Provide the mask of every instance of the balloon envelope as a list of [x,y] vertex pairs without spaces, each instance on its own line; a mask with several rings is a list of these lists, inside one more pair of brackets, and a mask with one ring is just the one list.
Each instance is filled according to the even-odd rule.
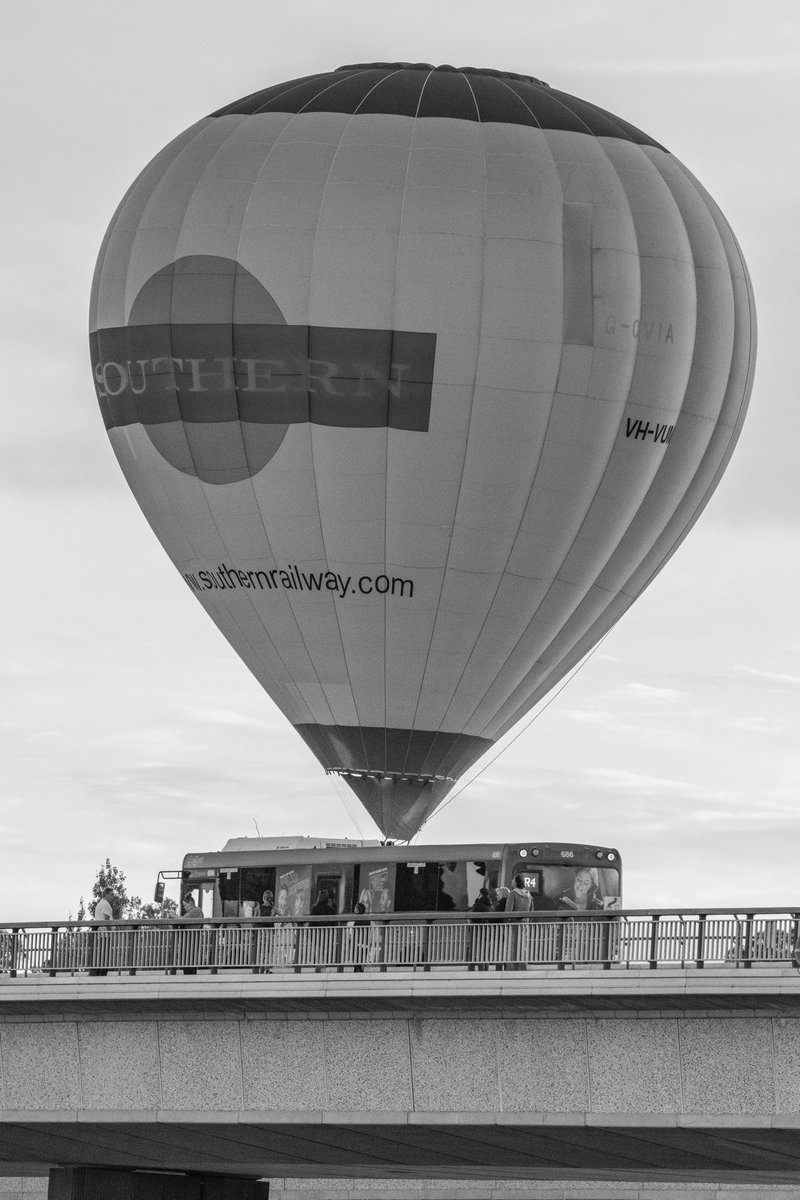
[[113,219],[98,260],[91,307],[91,349],[96,391],[112,445],[138,502],[188,586],[325,767],[343,775],[387,836],[412,836],[465,770],[581,660],[655,576],[693,523],[721,476],[740,430],[753,376],[755,324],[750,284],[736,241],[718,208],[691,174],[665,148],[617,117],[529,77],[465,68],[371,63],[270,87],[198,122],[165,148],[134,182]]

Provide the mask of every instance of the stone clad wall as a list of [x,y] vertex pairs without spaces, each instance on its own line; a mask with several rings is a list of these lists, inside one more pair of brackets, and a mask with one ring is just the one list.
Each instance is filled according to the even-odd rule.
[[800,1017],[717,1015],[517,1016],[383,1016],[372,1018],[307,1013],[280,1017],[252,1014],[223,1019],[167,1016],[90,1019],[9,1019],[0,1024],[1,1105],[7,1120],[16,1112],[236,1112],[325,1113],[447,1114],[493,1113],[545,1118],[565,1114],[658,1114],[666,1121],[703,1114],[762,1118],[800,1113]]

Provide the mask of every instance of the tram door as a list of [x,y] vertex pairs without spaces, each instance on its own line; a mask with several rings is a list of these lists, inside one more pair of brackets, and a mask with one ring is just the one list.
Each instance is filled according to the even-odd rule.
[[340,913],[344,911],[345,903],[345,879],[343,873],[324,870],[316,874],[315,895],[312,899],[313,902],[318,892],[327,893],[333,904],[335,913]]

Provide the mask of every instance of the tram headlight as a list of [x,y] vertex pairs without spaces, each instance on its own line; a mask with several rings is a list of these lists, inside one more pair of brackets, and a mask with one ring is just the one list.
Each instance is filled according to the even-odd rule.
[[616,857],[615,853],[613,852],[609,852],[607,856],[608,860],[611,861],[615,861]]
[[533,857],[538,857],[540,853],[539,849],[537,848],[533,848],[535,849],[532,849],[531,853]]
[[521,848],[520,848],[518,852],[520,858],[526,858],[528,853],[527,849]]

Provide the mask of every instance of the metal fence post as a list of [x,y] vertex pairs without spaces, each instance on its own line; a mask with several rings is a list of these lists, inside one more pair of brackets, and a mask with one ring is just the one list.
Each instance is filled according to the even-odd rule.
[[558,957],[557,970],[561,971],[565,971],[565,959],[564,955],[566,946],[568,942],[566,935],[566,919],[562,919],[558,931]]
[[51,927],[50,944],[50,969],[48,972],[48,977],[56,977],[56,970],[58,950],[58,926]]
[[649,968],[653,970],[657,969],[658,964],[657,955],[658,923],[660,918],[658,914],[652,914],[651,921],[649,956]]
[[17,975],[18,950],[19,936],[20,932],[18,928],[12,928],[11,935],[11,945],[9,959],[9,976],[14,979]]
[[754,913],[746,913],[744,945],[743,946],[743,965],[745,969],[751,969],[752,965],[753,929]]
[[698,932],[696,954],[696,966],[699,970],[704,968],[704,951],[706,914],[698,914]]
[[125,953],[128,963],[128,975],[135,976],[137,972],[136,953],[136,949],[139,939],[139,935],[140,925],[135,924],[125,932],[124,941],[126,949]]

